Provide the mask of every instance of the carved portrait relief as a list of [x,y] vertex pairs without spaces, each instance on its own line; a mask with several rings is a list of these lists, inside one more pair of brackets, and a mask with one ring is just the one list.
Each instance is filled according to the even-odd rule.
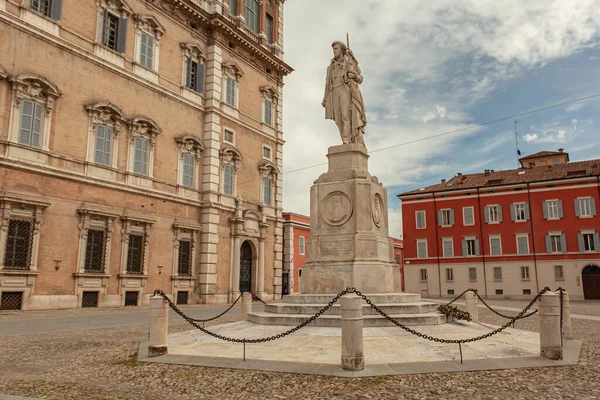
[[373,220],[375,224],[377,227],[381,227],[382,222],[384,219],[383,202],[382,198],[379,194],[375,194],[373,200],[372,214]]
[[335,226],[340,226],[347,222],[353,213],[353,207],[351,199],[347,194],[340,191],[336,191],[327,195],[323,201],[321,211],[322,218],[330,225]]

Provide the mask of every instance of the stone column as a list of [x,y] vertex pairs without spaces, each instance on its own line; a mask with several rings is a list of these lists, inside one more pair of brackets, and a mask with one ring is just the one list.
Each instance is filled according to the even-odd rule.
[[564,290],[563,295],[563,302],[562,300],[563,308],[563,337],[566,339],[572,339],[573,337],[571,320],[570,311],[570,301],[568,292]]
[[471,315],[473,323],[474,322],[478,322],[478,314],[477,297],[475,293],[471,291],[470,291],[465,294],[467,311]]
[[235,236],[233,242],[234,249],[233,250],[233,272],[231,292],[232,292],[232,302],[236,299],[239,294],[240,272],[240,249],[241,245],[239,236]]
[[541,300],[539,308],[540,320],[540,355],[546,358],[557,360],[563,358],[563,352],[561,340],[560,323],[560,301],[558,293],[546,292],[541,296]]
[[246,320],[247,319],[247,315],[252,312],[252,294],[248,292],[244,292],[242,296],[241,303],[242,301],[241,308],[241,314],[242,320]]
[[258,260],[257,283],[257,295],[263,298],[264,290],[264,286],[265,264],[265,238],[260,236],[259,241],[259,255]]
[[342,368],[346,370],[357,371],[364,369],[363,336],[362,299],[355,294],[350,294],[341,298],[341,318],[342,340],[342,353],[341,358]]
[[150,357],[167,354],[168,332],[168,303],[161,295],[155,295],[150,298],[150,318],[149,341],[148,354]]

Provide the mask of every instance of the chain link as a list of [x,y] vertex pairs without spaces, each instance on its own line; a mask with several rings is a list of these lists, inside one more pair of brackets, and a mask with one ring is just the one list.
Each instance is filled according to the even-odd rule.
[[448,306],[452,304],[459,299],[464,296],[467,292],[471,291],[475,293],[477,293],[477,290],[475,289],[470,288],[464,291],[459,295],[453,299],[453,300],[446,304]]
[[563,345],[563,302],[564,290],[561,286],[556,290],[559,291],[560,311],[560,325],[561,341],[561,345]]
[[214,317],[207,319],[196,319],[190,318],[191,321],[198,322],[207,322],[215,320],[226,314],[226,313],[232,309],[242,296],[243,294],[242,292],[238,297],[225,311],[218,315]]
[[[503,318],[508,319],[512,319],[513,317],[505,315],[495,310],[489,305],[488,305],[482,297],[475,291],[475,293],[479,300],[491,311],[497,315]],[[518,319],[523,319],[531,316],[536,314],[539,310],[535,310],[530,313],[526,315],[524,315],[520,318]],[[544,288],[549,290],[551,290],[548,288]]]

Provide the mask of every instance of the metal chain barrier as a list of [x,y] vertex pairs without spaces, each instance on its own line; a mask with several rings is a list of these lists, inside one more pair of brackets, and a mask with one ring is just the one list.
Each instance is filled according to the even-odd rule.
[[564,335],[563,330],[563,294],[564,290],[561,286],[556,290],[559,291],[560,311],[560,325],[561,341],[561,345],[564,345],[563,340],[564,340],[563,335]]
[[[482,297],[475,290],[475,293],[479,300],[491,311],[497,315],[506,319],[512,319],[513,317],[505,315],[495,310],[489,305],[488,305]],[[526,318],[531,316],[537,313],[538,311],[539,310],[535,310],[530,313],[526,315],[523,315],[520,319]],[[549,288],[545,288],[544,290],[546,289],[550,290]]]
[[259,300],[262,303],[266,305],[266,302],[260,298],[260,297],[255,294],[256,293],[251,292],[252,298],[255,299]]
[[477,290],[475,289],[470,288],[464,291],[459,295],[453,299],[453,300],[446,304],[448,306],[449,306],[462,297],[468,292],[471,291],[475,293],[477,293]]
[[214,317],[206,319],[196,319],[190,318],[191,321],[197,322],[201,322],[203,323],[215,320],[219,318],[224,315],[233,308],[238,301],[239,301],[243,294],[243,291],[238,297],[225,311],[218,315]]

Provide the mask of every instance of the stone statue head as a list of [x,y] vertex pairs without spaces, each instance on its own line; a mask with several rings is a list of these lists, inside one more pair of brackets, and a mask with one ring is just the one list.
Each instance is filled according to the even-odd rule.
[[342,55],[346,55],[347,49],[347,45],[340,41],[336,41],[332,43],[333,53],[334,51],[334,56],[337,58]]

